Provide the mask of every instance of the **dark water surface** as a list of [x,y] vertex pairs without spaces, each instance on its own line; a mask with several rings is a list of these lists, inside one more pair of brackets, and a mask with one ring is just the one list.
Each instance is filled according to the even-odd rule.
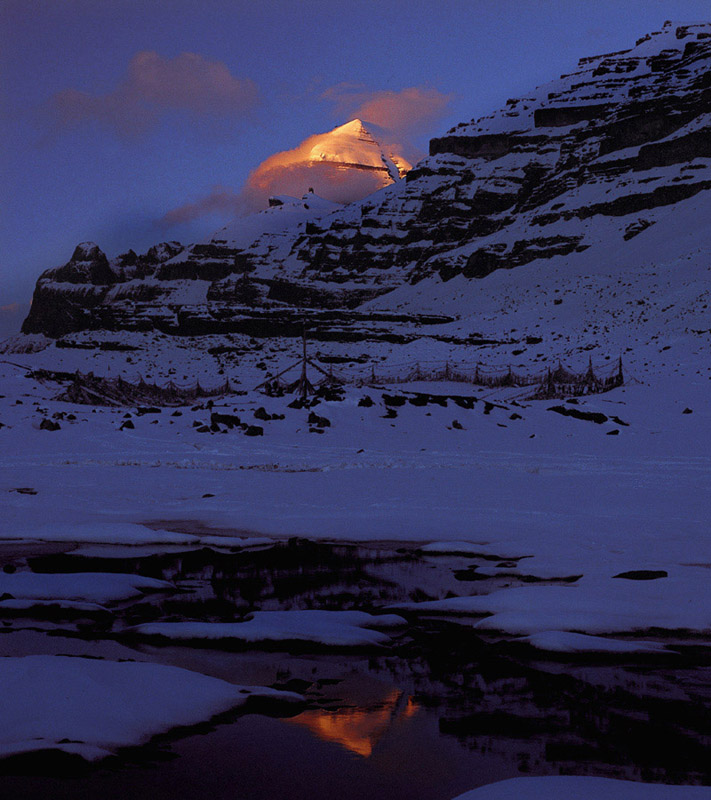
[[292,540],[267,549],[229,553],[207,549],[156,553],[139,548],[91,547],[82,557],[64,547],[0,551],[0,562],[39,572],[133,572],[174,581],[182,593],[150,595],[114,609],[111,618],[69,620],[5,619],[0,638],[0,655],[56,653],[143,660],[172,664],[237,683],[277,686],[304,693],[309,705],[289,719],[255,714],[238,716],[177,738],[168,736],[95,767],[79,769],[57,764],[40,776],[38,761],[0,766],[0,796],[11,798],[189,798],[197,800],[292,798],[312,800],[370,798],[447,800],[468,789],[512,776],[567,773],[675,783],[711,783],[711,658],[703,644],[686,645],[678,658],[619,661],[551,660],[492,637],[482,638],[466,621],[413,619],[390,648],[369,652],[336,652],[296,646],[289,652],[250,648],[235,650],[139,642],[125,633],[127,627],[141,622],[167,619],[234,620],[255,609],[319,608],[375,610],[391,603],[489,591],[517,579],[471,580],[475,557],[425,556],[402,544],[347,546]]

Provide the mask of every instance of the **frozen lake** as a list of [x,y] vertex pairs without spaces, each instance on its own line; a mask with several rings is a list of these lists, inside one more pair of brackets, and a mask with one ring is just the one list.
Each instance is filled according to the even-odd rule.
[[474,556],[426,555],[408,543],[332,544],[295,539],[262,548],[235,551],[162,545],[146,547],[50,544],[2,545],[0,561],[11,576],[24,573],[82,576],[113,573],[172,583],[179,591],[156,591],[114,603],[108,613],[45,607],[4,611],[0,655],[64,654],[172,665],[236,684],[264,686],[301,693],[307,704],[266,713],[232,713],[210,724],[179,730],[90,766],[63,757],[30,755],[2,761],[3,789],[9,797],[196,798],[351,798],[378,797],[446,800],[477,786],[520,775],[578,774],[667,783],[707,783],[711,781],[711,731],[707,725],[711,694],[711,652],[703,639],[658,639],[674,646],[675,654],[548,655],[473,627],[472,619],[404,615],[408,624],[387,632],[387,645],[331,647],[317,641],[169,640],[139,633],[154,622],[240,623],[250,611],[380,611],[389,605],[482,593],[523,582],[517,576],[476,579]]

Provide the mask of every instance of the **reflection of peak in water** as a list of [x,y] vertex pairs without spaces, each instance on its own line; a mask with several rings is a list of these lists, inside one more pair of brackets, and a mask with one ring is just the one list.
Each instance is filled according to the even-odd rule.
[[410,717],[416,713],[419,708],[412,698],[393,688],[380,703],[369,707],[348,707],[332,710],[317,709],[307,711],[289,720],[288,722],[303,725],[321,740],[337,743],[350,751],[366,758],[370,757],[374,748],[386,732],[398,721]]

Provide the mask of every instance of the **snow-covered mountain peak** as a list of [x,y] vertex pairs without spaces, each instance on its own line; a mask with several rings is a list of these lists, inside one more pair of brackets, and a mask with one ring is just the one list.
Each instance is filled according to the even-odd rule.
[[[398,181],[398,155],[409,161],[393,135],[359,117],[266,160],[253,179],[269,209],[231,223],[206,242],[194,245],[161,263],[131,253],[110,264],[97,252],[81,269],[74,263],[46,272],[39,280],[24,332],[59,335],[72,330],[154,326],[186,333],[235,331],[242,323],[225,321],[248,307],[250,314],[292,313],[294,308],[360,308],[433,313],[443,308],[463,318],[472,314],[475,301],[503,282],[502,274],[515,269],[514,283],[534,274],[540,288],[561,277],[636,269],[689,256],[695,264],[708,249],[707,223],[711,202],[711,23],[668,24],[621,51],[583,58],[570,72],[520,98],[507,100],[496,113],[462,124],[430,142],[430,155]],[[192,317],[174,309],[190,305]]]
[[90,241],[86,241],[77,245],[70,260],[71,263],[86,262],[91,262],[104,256],[104,255],[96,243]]
[[377,126],[355,119],[328,132],[312,138],[308,160],[313,163],[326,162],[340,165],[344,168],[352,168],[382,171],[384,175],[384,185],[394,182],[412,168],[412,164],[404,152],[404,147],[393,140],[393,136]]

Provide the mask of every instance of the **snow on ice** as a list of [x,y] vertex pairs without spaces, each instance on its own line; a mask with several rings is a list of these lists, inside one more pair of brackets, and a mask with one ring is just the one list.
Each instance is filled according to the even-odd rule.
[[0,715],[3,721],[0,737],[0,758],[32,751],[57,750],[93,761],[106,757],[125,747],[145,744],[154,736],[180,726],[187,726],[208,720],[215,715],[243,705],[253,696],[288,702],[301,701],[300,695],[259,687],[245,687],[176,667],[144,662],[117,662],[91,658],[37,655],[33,656],[0,658]]
[[537,800],[544,798],[549,800],[598,800],[603,797],[607,800],[706,800],[711,797],[711,787],[660,785],[617,780],[607,778],[568,776],[516,778],[488,785],[460,795],[455,800]]
[[131,631],[146,637],[159,637],[178,640],[204,640],[209,641],[230,640],[248,643],[271,642],[306,642],[335,647],[363,647],[384,645],[390,643],[390,636],[382,630],[406,625],[404,618],[394,615],[374,615],[356,611],[293,610],[255,612],[249,615],[245,622],[233,623],[169,622],[146,623],[138,626]]

